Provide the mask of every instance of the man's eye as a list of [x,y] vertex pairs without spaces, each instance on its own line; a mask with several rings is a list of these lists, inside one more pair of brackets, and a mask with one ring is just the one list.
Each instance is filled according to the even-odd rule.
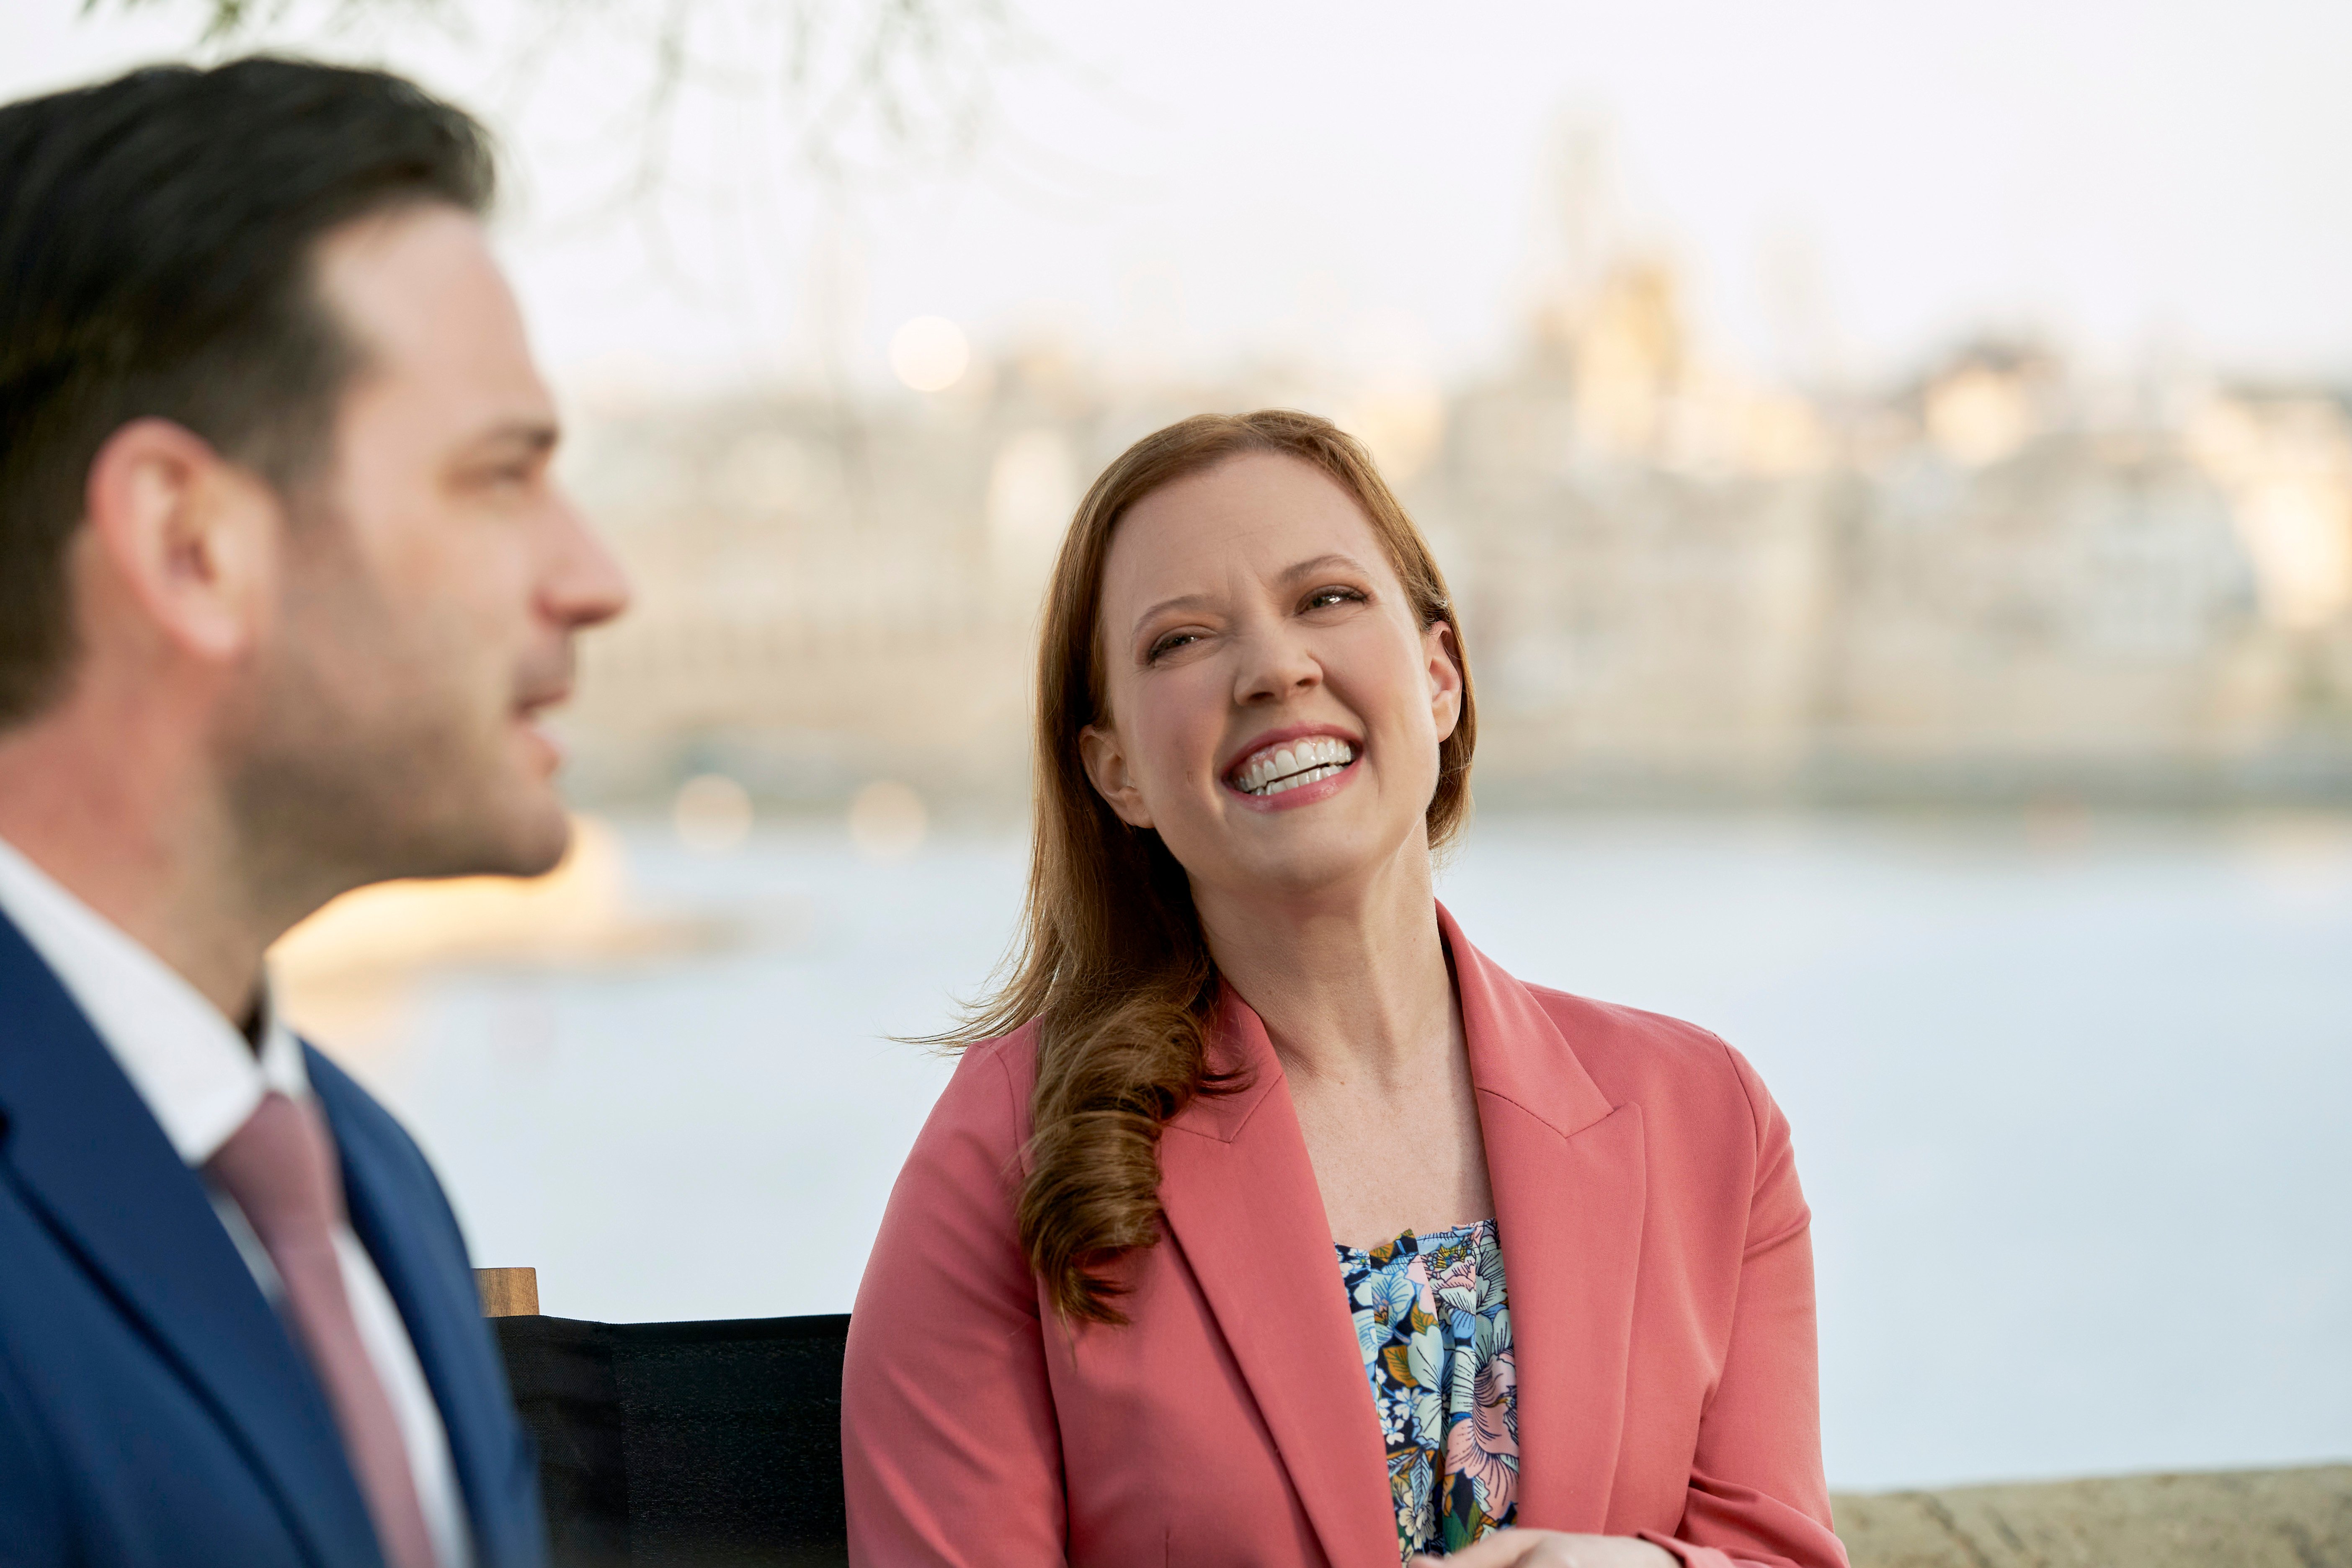
[[466,482],[477,489],[495,490],[509,490],[528,488],[534,482],[537,472],[537,465],[526,462],[486,466],[473,470]]

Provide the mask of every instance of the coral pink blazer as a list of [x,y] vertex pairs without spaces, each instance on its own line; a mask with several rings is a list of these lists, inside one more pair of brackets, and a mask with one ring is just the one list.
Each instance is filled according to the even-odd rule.
[[[1161,1148],[1165,1239],[1129,1265],[1129,1327],[1069,1326],[1047,1310],[1015,1237],[1013,1203],[1030,1126],[1034,1028],[967,1051],[898,1181],[856,1303],[846,1352],[843,1428],[851,1559],[856,1565],[1235,1564],[1397,1568],[1399,1550],[1381,1439],[1322,1203],[1277,1058],[1255,1014],[1236,998],[1224,1005],[1212,1058],[1251,1074],[1242,1093],[1198,1099],[1165,1128]],[[1843,1568],[1821,1467],[1809,1218],[1783,1119],[1748,1064],[1714,1036],[1685,1023],[1523,984],[1476,953],[1442,907],[1438,916],[1454,963],[1504,1254],[1517,1361],[1519,1525],[1653,1538],[1695,1568],[1746,1563]]]

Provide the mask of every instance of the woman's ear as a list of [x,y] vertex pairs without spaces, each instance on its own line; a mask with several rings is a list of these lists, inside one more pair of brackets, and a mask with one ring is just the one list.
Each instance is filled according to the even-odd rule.
[[1430,686],[1433,717],[1438,740],[1442,742],[1451,736],[1460,719],[1465,679],[1456,654],[1454,627],[1448,621],[1438,620],[1424,631],[1424,652]]
[[1114,727],[1089,724],[1079,732],[1080,755],[1090,782],[1122,821],[1140,829],[1153,826],[1152,820],[1134,783],[1121,742]]

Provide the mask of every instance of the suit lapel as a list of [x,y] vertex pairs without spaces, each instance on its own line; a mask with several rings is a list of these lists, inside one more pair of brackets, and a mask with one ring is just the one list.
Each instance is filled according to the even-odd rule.
[[1440,926],[1454,963],[1505,1260],[1517,1379],[1518,1521],[1521,1525],[1599,1533],[1604,1527],[1622,1432],[1645,1191],[1643,1127],[1638,1105],[1612,1108],[1532,993],[1474,950],[1441,905]]
[[[446,1231],[429,1223],[436,1193],[421,1189],[430,1179],[411,1144],[341,1069],[305,1045],[306,1069],[337,1140],[352,1231],[367,1250],[398,1310],[444,1423],[455,1471],[479,1542],[499,1549],[498,1511],[509,1495],[515,1461],[514,1429],[504,1413],[506,1379],[475,1294],[468,1260],[458,1248],[454,1226]],[[509,1561],[510,1550],[485,1551],[495,1561]]]
[[1329,1562],[1340,1565],[1396,1563],[1396,1534],[1383,1447],[1323,1205],[1278,1062],[1255,1014],[1230,994],[1222,1010],[1216,1048],[1221,1062],[1239,1064],[1249,1075],[1248,1086],[1237,1094],[1201,1098],[1168,1125],[1161,1141],[1161,1200],[1169,1228],[1212,1310]]
[[218,1220],[198,1178],[183,1164],[136,1091],[68,994],[9,921],[0,916],[0,1102],[9,1127],[0,1156],[65,1245],[218,1418],[226,1435],[275,1494],[291,1526],[321,1563],[362,1565],[382,1562],[374,1534],[322,1392]]

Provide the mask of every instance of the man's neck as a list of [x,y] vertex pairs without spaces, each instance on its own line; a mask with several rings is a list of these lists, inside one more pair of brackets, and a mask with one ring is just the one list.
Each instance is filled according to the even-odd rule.
[[122,736],[108,741],[73,715],[61,715],[0,735],[0,837],[63,889],[172,967],[234,1022],[257,1016],[266,949],[290,921],[273,918],[237,871],[235,838],[214,791],[194,769],[173,766],[170,756],[126,756]]

